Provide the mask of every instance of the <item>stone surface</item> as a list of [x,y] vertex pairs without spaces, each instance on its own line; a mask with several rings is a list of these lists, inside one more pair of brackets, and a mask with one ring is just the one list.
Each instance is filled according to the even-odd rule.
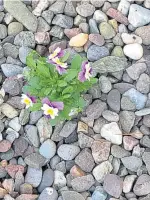
[[112,90],[111,90],[108,95],[107,98],[107,102],[110,108],[116,112],[118,113],[120,110],[120,94],[118,90],[116,89]]
[[78,200],[76,199],[80,200],[84,200],[84,197],[79,193],[75,191],[63,191],[62,194],[62,196],[64,200],[68,200],[72,199],[73,200]]
[[24,160],[26,164],[30,166],[32,168],[37,168],[38,169],[45,165],[46,160],[43,156],[38,153],[33,153],[31,154],[27,156],[26,156]]
[[135,34],[136,34],[141,37],[144,45],[150,45],[150,26],[148,25],[149,26],[144,26],[140,27],[135,30]]
[[118,124],[116,122],[112,122],[108,124],[106,124],[104,125],[101,130],[101,136],[105,138],[107,140],[113,143],[114,144],[118,144],[119,146],[122,142],[122,133],[120,129],[119,128]]
[[101,35],[106,39],[110,39],[114,37],[115,35],[115,31],[112,27],[111,25],[106,22],[102,22],[102,24],[101,22],[99,27]]
[[57,200],[58,196],[58,194],[56,190],[50,187],[48,187],[44,189],[40,195],[38,199],[41,200],[45,199],[46,200],[50,199],[53,200]]
[[95,11],[95,7],[93,5],[86,3],[88,4],[82,4],[76,7],[76,10],[78,14],[84,17],[86,17],[91,16],[94,12]]
[[1,68],[3,72],[6,77],[10,77],[15,76],[19,74],[22,74],[23,70],[23,68],[17,65],[9,64],[3,64],[2,63]]
[[136,43],[133,44],[129,44],[123,47],[125,48],[123,50],[125,55],[130,58],[134,60],[139,60],[143,55],[143,49],[141,45]]
[[119,119],[122,128],[125,133],[129,133],[130,132],[132,127],[133,127],[135,119],[135,115],[134,112],[128,111],[121,111],[119,117],[120,117],[120,121]]
[[52,140],[48,139],[47,140],[43,142],[39,149],[39,153],[44,157],[47,159],[50,159],[55,155],[56,151],[56,145]]
[[72,28],[73,24],[73,18],[62,14],[56,14],[58,15],[54,17],[52,23],[52,24],[57,25],[63,28]]
[[111,153],[114,157],[119,158],[121,158],[125,157],[130,156],[130,152],[129,152],[123,148],[117,145],[113,145],[111,148]]
[[138,172],[136,171],[142,166],[142,162],[141,158],[140,158],[133,156],[128,156],[130,157],[125,157],[121,159],[122,162],[125,167],[130,170],[134,172]]
[[104,189],[107,193],[116,198],[119,198],[122,192],[123,187],[123,183],[122,179],[118,176],[113,174],[110,174],[106,176],[104,180]]
[[14,1],[16,2],[8,1],[4,1],[4,8],[15,18],[20,22],[29,30],[35,32],[37,28],[37,21],[36,17],[32,14],[22,2],[18,0]]
[[75,158],[80,151],[80,148],[77,146],[70,144],[71,145],[67,144],[63,144],[58,148],[57,152],[60,157],[65,160],[71,160]]

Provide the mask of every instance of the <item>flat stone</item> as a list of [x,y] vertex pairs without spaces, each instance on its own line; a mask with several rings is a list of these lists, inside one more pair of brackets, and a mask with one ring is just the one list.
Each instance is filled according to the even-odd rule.
[[136,109],[140,109],[144,108],[145,104],[147,100],[147,97],[139,92],[133,88],[131,88],[131,89],[124,93],[123,96],[125,96],[129,97],[132,102],[136,105]]
[[36,32],[37,26],[37,20],[35,16],[30,12],[23,2],[22,2],[18,0],[14,1],[16,2],[8,1],[4,1],[4,8],[18,21],[24,25],[27,29],[31,31]]
[[15,36],[14,43],[16,45],[21,47],[22,46],[31,47],[29,48],[34,48],[35,46],[35,41],[34,34],[30,31],[23,31],[21,32]]
[[115,89],[116,89],[122,94],[129,90],[129,89],[134,88],[136,87],[132,84],[124,82],[120,82],[122,83],[117,83],[113,85]]
[[142,39],[143,44],[146,45],[150,45],[150,26],[148,25],[149,26],[144,26],[140,27],[135,30],[135,34],[141,37]]
[[40,193],[47,187],[51,186],[53,184],[54,178],[54,173],[52,169],[46,169],[43,173],[42,179],[40,184],[38,188],[38,190]]
[[43,200],[49,200],[49,199],[53,200],[57,200],[58,199],[58,195],[57,191],[53,188],[52,187],[48,187],[44,189],[40,195],[38,199],[41,200],[45,199]]
[[95,178],[99,183],[103,183],[104,180],[106,175],[110,173],[111,173],[111,172],[113,169],[112,164],[108,161],[104,161],[106,162],[103,162],[95,167],[93,170],[93,172],[92,172]]
[[121,0],[118,6],[117,10],[121,12],[123,15],[127,16],[128,14],[128,13],[130,6],[130,2],[129,2],[126,0]]
[[49,10],[53,12],[54,14],[58,14],[63,13],[64,8],[66,3],[63,1],[59,1],[61,2],[56,2],[52,4],[49,8]]
[[22,194],[15,199],[17,200],[27,200],[25,199],[32,200],[36,200],[38,197],[38,195],[32,194]]
[[51,159],[55,154],[56,152],[56,145],[52,140],[48,139],[45,141],[44,141],[40,147],[39,152],[41,155],[47,159]]
[[11,119],[18,116],[18,111],[8,104],[7,103],[3,103],[5,104],[2,104],[1,109],[2,113],[10,119]]
[[92,34],[99,34],[99,30],[97,26],[96,19],[95,21],[92,17],[89,21],[89,26],[91,35]]
[[67,1],[66,4],[64,11],[65,14],[72,17],[76,17],[77,16],[76,7],[76,1],[75,3],[71,1]]
[[21,97],[17,96],[13,97],[10,97],[12,98],[8,99],[7,103],[15,108],[19,109],[23,109],[24,107],[24,106],[21,102]]
[[140,167],[142,166],[142,162],[141,158],[140,158],[133,156],[128,156],[130,157],[125,157],[121,159],[122,162],[125,167],[130,170],[134,172],[137,172]]
[[114,157],[119,158],[127,157],[131,155],[131,153],[123,148],[117,145],[113,145],[111,148],[111,153]]
[[130,132],[132,127],[133,127],[135,119],[135,115],[134,112],[130,111],[121,111],[119,115],[120,119],[120,123],[122,128],[125,133],[129,133]]
[[80,151],[80,148],[77,146],[70,144],[63,144],[58,148],[57,152],[60,157],[65,160],[73,160],[77,155]]
[[4,167],[0,166],[0,178],[4,178],[7,174],[7,172]]
[[137,177],[136,175],[130,175],[126,176],[123,182],[123,192],[126,193],[130,192],[132,189],[134,182]]
[[1,24],[0,25],[0,31],[1,29],[0,35],[0,39],[2,39],[6,38],[7,34],[7,27],[5,25]]
[[71,185],[73,189],[74,190],[78,192],[83,192],[87,190],[89,190],[89,188],[93,186],[95,182],[93,176],[90,174],[88,174],[88,175],[80,177],[78,177],[74,179],[71,181]]
[[4,53],[5,57],[6,57],[10,56],[15,59],[16,58],[17,58],[19,54],[19,50],[17,46],[16,48],[16,46],[11,44],[12,43],[5,43],[3,46]]
[[79,193],[74,191],[63,191],[62,194],[63,199],[66,200],[71,200],[69,199],[74,200],[85,200],[83,196]]
[[94,13],[95,9],[96,8],[92,5],[88,3],[84,4],[82,4],[76,7],[76,10],[78,14],[84,17],[86,17],[90,16]]
[[75,36],[70,39],[69,46],[74,47],[81,47],[85,45],[88,40],[88,34],[83,33],[79,33],[79,34]]
[[110,151],[110,147],[111,143],[105,140],[101,139],[99,140],[95,140],[92,145],[91,147],[92,151],[92,154],[95,162],[98,164],[104,161],[108,160],[109,155]]
[[47,139],[51,137],[52,131],[52,127],[49,122],[49,120],[44,117],[43,117],[39,119],[36,125],[38,129],[40,140],[40,142],[43,142]]
[[[19,123],[22,125],[24,125],[28,123],[29,121],[29,117],[30,113],[29,110],[25,109],[22,109],[19,116]],[[30,137],[32,137],[31,135]],[[34,128],[33,127],[33,129],[34,129]]]
[[73,18],[62,14],[57,14],[53,19],[52,24],[57,25],[63,28],[72,28],[73,24]]
[[27,151],[28,146],[28,142],[22,137],[17,138],[19,139],[15,139],[14,144],[14,150],[17,156],[22,156],[25,151],[26,149]]
[[112,90],[108,93],[107,99],[107,102],[111,109],[118,113],[120,110],[120,94],[118,90],[116,89]]
[[2,188],[0,188],[0,197],[2,200],[7,193],[7,190],[6,190]]
[[34,147],[39,147],[39,145],[40,143],[38,134],[37,127],[32,125],[29,125],[25,126],[25,128],[26,136]]
[[7,172],[10,176],[11,177],[14,179],[17,172],[20,171],[23,173],[24,173],[24,167],[20,165],[10,164],[5,167],[5,168]]
[[38,169],[45,165],[46,160],[43,156],[38,153],[33,153],[25,157],[24,162],[28,165],[30,166],[28,167],[37,168]]
[[94,12],[93,19],[95,19],[97,23],[106,22],[108,21],[108,18],[106,14],[100,10],[97,10]]
[[94,140],[94,139],[90,137],[85,134],[81,133],[79,133],[78,136],[78,141],[80,148],[87,148],[85,147],[90,148],[91,147]]
[[136,87],[138,91],[145,94],[149,93],[150,87],[150,78],[147,74],[143,73],[144,74],[141,74],[136,84]]
[[1,68],[5,76],[8,77],[16,76],[16,75],[24,73],[23,72],[23,68],[17,65],[9,64],[3,64],[2,63]]
[[3,87],[6,93],[10,94],[11,96],[15,96],[20,94],[22,90],[22,82],[16,79],[12,79],[14,78],[10,79],[5,79],[5,82],[3,83]]
[[34,111],[30,113],[30,117],[29,124],[33,124],[32,125],[37,123],[37,122],[42,116],[43,112],[41,111]]
[[32,49],[25,46],[23,46],[19,48],[19,58],[23,64],[26,64],[26,59],[28,55],[32,50]]
[[2,140],[0,143],[0,152],[7,152],[11,147],[11,143],[10,142],[6,140]]
[[35,41],[37,44],[48,45],[50,42],[50,37],[48,32],[39,32],[35,33]]
[[92,61],[96,61],[104,57],[109,56],[109,50],[104,46],[101,47],[96,45],[92,45],[88,48],[87,52],[87,56],[88,60]]
[[142,38],[134,34],[122,33],[121,36],[122,39],[125,44],[131,44],[135,43],[142,44]]
[[[93,168],[95,165],[93,157],[90,150],[88,149],[83,149],[77,156],[75,159],[75,163],[84,171],[87,172],[91,172]],[[86,159],[86,163],[85,161]]]
[[147,67],[145,63],[138,63],[134,64],[127,68],[126,70],[128,74],[133,80],[137,80],[140,76],[142,73],[146,71]]
[[103,111],[102,115],[107,121],[111,122],[115,122],[119,121],[119,115],[116,113],[109,110],[104,110],[106,111]]
[[138,60],[142,58],[143,54],[143,47],[139,44],[135,43],[133,44],[129,44],[124,46],[123,51],[126,56],[134,60]]
[[48,23],[46,22],[48,21],[46,21],[41,17],[38,18],[38,23],[37,32],[48,32],[50,29],[50,27]]
[[102,199],[100,200],[105,200],[107,198],[107,194],[104,190],[102,186],[97,186],[95,189],[95,190],[92,195],[92,199],[95,200]]
[[21,32],[22,30],[23,32],[23,25],[21,23],[17,22],[11,22],[8,26],[8,35],[14,36]]
[[72,132],[73,134],[73,132],[76,128],[77,127],[77,123],[74,121],[69,121],[65,123],[62,129],[59,134],[61,136],[67,138]]
[[30,184],[34,187],[38,187],[42,179],[42,169],[37,169],[29,167],[28,168],[27,173],[25,177],[25,182]]
[[104,190],[110,195],[116,198],[119,198],[122,192],[123,187],[123,183],[122,179],[118,176],[113,174],[110,174],[106,175],[106,176],[104,180]]
[[114,37],[116,35],[115,31],[111,25],[106,22],[101,22],[103,23],[100,23],[99,27],[101,35],[106,39],[110,39]]
[[124,69],[128,66],[127,61],[125,58],[121,58],[113,56],[109,56],[102,58],[99,60],[93,63],[92,68],[93,66],[93,71],[96,73],[106,73],[110,72],[108,73],[118,72]]
[[99,82],[100,88],[102,92],[107,94],[112,88],[112,86],[111,82],[108,78],[108,77],[101,75],[99,79]]
[[120,145],[122,142],[122,133],[120,129],[119,128],[118,124],[115,122],[111,122],[111,123],[103,125],[102,129],[101,130],[101,136],[107,140],[113,143],[114,144]]
[[139,176],[133,188],[134,193],[138,196],[141,196],[146,195],[150,193],[150,176],[146,174],[141,174],[143,175]]
[[113,18],[117,21],[122,24],[127,25],[129,24],[127,17],[125,16],[119,11],[113,8],[109,8],[109,9],[106,13],[109,17]]
[[135,28],[143,26],[149,23],[150,22],[150,18],[149,17],[150,13],[149,9],[147,9],[139,5],[135,4],[131,4],[128,17],[129,23],[133,25]]

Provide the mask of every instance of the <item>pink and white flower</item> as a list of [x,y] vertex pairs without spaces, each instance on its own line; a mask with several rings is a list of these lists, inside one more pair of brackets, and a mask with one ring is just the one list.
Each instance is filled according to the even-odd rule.
[[33,96],[28,95],[30,94],[24,95],[26,94],[22,94],[22,95],[21,99],[22,97],[21,103],[22,103],[26,105],[26,108],[32,107],[35,102],[36,104],[36,98]]
[[81,69],[82,68],[81,72],[79,72],[78,76],[78,80],[82,82],[86,81],[87,80],[91,81],[90,80],[90,79],[92,76],[91,72],[92,74],[92,67],[91,67],[89,62],[88,61],[84,61],[82,64],[82,65]]
[[49,55],[48,59],[51,60],[55,58],[56,57],[61,58],[59,57],[63,57],[64,53],[61,49],[60,47],[57,47],[52,54]]

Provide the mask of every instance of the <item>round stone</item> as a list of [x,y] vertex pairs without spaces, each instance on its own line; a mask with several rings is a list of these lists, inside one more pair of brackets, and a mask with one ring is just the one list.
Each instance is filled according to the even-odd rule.
[[50,159],[55,155],[56,151],[56,145],[52,140],[48,139],[47,139],[41,146],[39,150],[40,154],[45,157],[45,158]]
[[0,39],[4,39],[7,35],[7,27],[5,25],[1,24],[0,25]]
[[110,39],[114,37],[116,34],[114,29],[113,29],[111,25],[106,22],[101,22],[103,23],[100,23],[99,27],[101,35],[106,39]]
[[58,151],[57,152],[60,157],[65,160],[73,160],[77,155],[80,151],[80,148],[77,146],[69,144],[62,144],[58,149]]
[[22,30],[23,32],[23,25],[21,23],[17,22],[13,22],[9,24],[8,27],[8,35],[13,35],[14,36],[21,32]]
[[135,43],[142,44],[142,38],[134,34],[122,33],[121,36],[122,39],[125,44],[131,44]]
[[69,43],[70,46],[75,47],[80,47],[84,46],[84,45],[88,40],[88,34],[81,33],[77,35],[73,37],[72,37]]
[[143,47],[139,44],[135,43],[133,44],[129,44],[125,46],[124,46],[123,50],[125,55],[130,58],[134,60],[139,60],[143,55]]

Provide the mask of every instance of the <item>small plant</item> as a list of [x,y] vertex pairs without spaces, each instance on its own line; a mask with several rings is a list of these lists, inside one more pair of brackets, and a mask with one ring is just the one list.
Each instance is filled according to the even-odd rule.
[[32,51],[27,58],[27,62],[28,70],[25,70],[24,75],[25,81],[26,79],[26,84],[23,88],[22,103],[23,103],[32,111],[43,110],[43,114],[50,119],[51,126],[57,124],[59,121],[70,120],[72,115],[76,114],[81,111],[85,107],[85,102],[82,96],[91,86],[97,82],[97,79],[92,77],[92,68],[87,60],[79,55],[76,55],[72,60],[70,65],[66,64],[69,57],[68,53],[64,54],[64,52],[59,47],[52,53],[47,58],[39,56],[36,51]]

